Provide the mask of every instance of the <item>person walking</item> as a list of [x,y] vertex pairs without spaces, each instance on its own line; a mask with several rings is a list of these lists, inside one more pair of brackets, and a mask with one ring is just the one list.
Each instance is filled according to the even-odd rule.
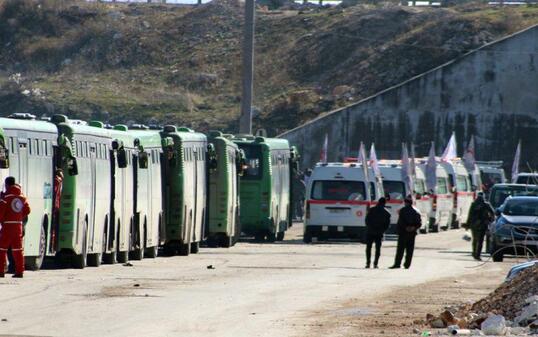
[[0,222],[2,226],[0,233],[0,277],[4,277],[4,270],[6,262],[7,249],[11,248],[15,264],[15,273],[12,277],[23,278],[24,268],[23,239],[24,233],[23,223],[30,212],[30,208],[26,199],[22,194],[21,187],[16,184],[15,178],[10,176],[5,179],[5,186],[6,190],[4,195],[0,202]]
[[415,238],[417,234],[417,230],[421,227],[421,217],[418,211],[413,206],[413,201],[410,195],[404,201],[405,206],[400,210],[396,228],[398,236],[397,246],[397,250],[394,265],[389,268],[394,269],[400,268],[403,257],[405,252],[405,259],[404,266],[407,270],[411,265],[415,243]]
[[476,199],[471,205],[469,211],[468,222],[472,235],[472,255],[475,260],[481,261],[481,255],[484,239],[489,225],[495,218],[495,214],[493,208],[484,198],[484,192],[479,192]]
[[304,212],[303,211],[304,202],[305,198],[305,185],[302,179],[303,173],[299,171],[294,173],[292,183],[292,195],[293,203],[292,207],[293,213],[293,219],[297,220],[302,221]]
[[373,267],[378,269],[378,263],[379,261],[383,235],[390,225],[390,212],[385,207],[386,203],[386,199],[382,197],[378,201],[377,205],[369,209],[365,219],[366,225],[366,268],[370,268],[371,260],[371,254],[372,246],[375,242],[375,254]]

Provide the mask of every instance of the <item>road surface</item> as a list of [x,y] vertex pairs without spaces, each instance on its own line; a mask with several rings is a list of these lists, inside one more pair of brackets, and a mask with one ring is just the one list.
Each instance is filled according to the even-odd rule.
[[199,254],[186,257],[163,257],[132,262],[132,266],[104,265],[98,268],[46,270],[25,273],[25,279],[0,278],[0,336],[222,336],[306,336],[310,334],[312,317],[337,308],[351,298],[367,303],[373,299],[401,287],[418,285],[448,277],[460,276],[464,278],[477,272],[477,268],[504,273],[508,264],[487,264],[480,267],[469,255],[470,242],[462,240],[465,231],[460,230],[418,236],[412,269],[387,270],[393,261],[395,241],[384,242],[379,270],[364,269],[364,244],[344,242],[317,243],[306,245],[301,242],[302,226],[298,223],[288,232],[285,242],[270,244],[241,242],[231,249],[202,248]]

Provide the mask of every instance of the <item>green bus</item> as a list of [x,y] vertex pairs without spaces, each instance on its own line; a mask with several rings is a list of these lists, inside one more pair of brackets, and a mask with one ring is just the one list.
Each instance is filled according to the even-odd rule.
[[214,150],[215,156],[215,160],[209,160],[209,175],[208,212],[207,243],[209,247],[229,247],[234,245],[240,237],[241,229],[239,218],[239,176],[242,172],[242,152],[234,142],[230,140],[231,136],[227,136],[218,131],[210,131],[208,141]]
[[55,125],[42,121],[31,120],[34,116],[27,114],[14,114],[9,118],[0,118],[0,171],[2,182],[8,176],[13,176],[20,185],[32,209],[25,226],[24,248],[26,269],[39,270],[46,255],[54,255],[56,251],[57,229],[52,224],[53,176],[53,161],[54,149],[57,144],[57,131]]
[[163,188],[165,221],[164,244],[164,250],[167,255],[187,255],[198,252],[200,243],[203,239],[206,211],[207,180],[206,163],[207,139],[205,135],[183,127],[179,128],[169,125],[164,127],[161,133],[164,159],[161,164],[163,171]]
[[54,167],[62,169],[64,175],[63,186],[61,194],[59,226],[59,238],[57,246],[57,257],[63,264],[70,263],[76,268],[83,268],[88,265],[93,266],[99,266],[104,254],[114,257],[115,239],[114,232],[110,227],[113,217],[111,213],[111,192],[113,188],[113,182],[111,178],[112,165],[115,155],[111,148],[111,140],[110,131],[103,128],[103,124],[99,122],[92,122],[88,125],[82,122],[70,121],[65,115],[54,115],[51,120],[57,126],[58,136],[58,147],[55,152]]
[[254,236],[256,241],[266,240],[270,242],[284,240],[285,231],[292,225],[291,218],[291,183],[292,171],[296,164],[297,153],[295,149],[290,146],[287,140],[281,139],[238,135],[233,140],[245,154],[246,168],[240,181],[240,197],[241,211],[240,218],[242,230],[245,234]]
[[[117,254],[116,258],[118,262],[123,263],[128,261],[130,252],[135,250],[136,246],[133,241],[134,237],[131,233],[136,233],[135,224],[135,209],[134,205],[135,185],[133,157],[135,154],[135,145],[134,138],[125,125],[115,125],[109,132],[112,140],[111,165],[111,177],[112,183],[110,194],[112,198],[110,211],[111,215],[110,219],[114,219],[110,226],[107,238],[115,237],[116,241],[115,251],[108,251],[106,262],[114,263],[113,254]],[[135,251],[133,255],[137,255]]]
[[133,242],[132,259],[139,260],[145,256],[151,258],[155,258],[158,253],[158,248],[161,243],[160,238],[164,228],[162,197],[161,161],[162,157],[162,142],[158,131],[146,130],[141,126],[129,128],[129,132],[134,138],[134,143],[136,155],[133,157],[134,163],[134,206],[135,226]]

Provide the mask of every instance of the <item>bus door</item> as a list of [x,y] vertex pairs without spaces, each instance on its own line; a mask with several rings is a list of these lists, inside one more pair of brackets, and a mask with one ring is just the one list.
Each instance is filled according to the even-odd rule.
[[[195,145],[193,148],[193,158],[191,158],[193,163],[194,180],[193,189],[193,208],[192,212],[193,212],[191,228],[192,228],[192,242],[196,242],[196,238],[198,227],[198,204],[198,184],[199,176],[198,178],[199,169],[199,165],[198,156],[202,154],[196,149],[198,149]],[[198,240],[202,240],[199,237]]]
[[96,184],[97,186],[96,179],[96,143],[89,143],[90,149],[89,150],[90,164],[91,193],[90,202],[89,221],[87,230],[89,234],[90,238],[90,250],[94,252],[95,234],[95,225],[96,203],[97,195]]
[[18,138],[19,148],[19,153],[18,178],[17,176],[18,183],[22,186],[23,190],[28,188],[27,181],[28,183],[28,146],[29,140],[26,138]]

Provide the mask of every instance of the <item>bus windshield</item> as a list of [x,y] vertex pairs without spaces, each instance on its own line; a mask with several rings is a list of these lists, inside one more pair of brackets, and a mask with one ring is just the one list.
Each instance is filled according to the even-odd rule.
[[365,186],[363,182],[357,181],[335,180],[318,180],[313,183],[311,198],[315,200],[328,200],[351,201],[356,201],[365,200]]
[[393,181],[383,180],[383,186],[385,194],[389,196],[391,200],[403,200],[405,197],[405,186],[403,182],[399,181]]
[[250,145],[240,145],[245,154],[245,159],[246,169],[242,178],[243,179],[251,180],[260,179],[262,175],[262,152],[260,146]]

